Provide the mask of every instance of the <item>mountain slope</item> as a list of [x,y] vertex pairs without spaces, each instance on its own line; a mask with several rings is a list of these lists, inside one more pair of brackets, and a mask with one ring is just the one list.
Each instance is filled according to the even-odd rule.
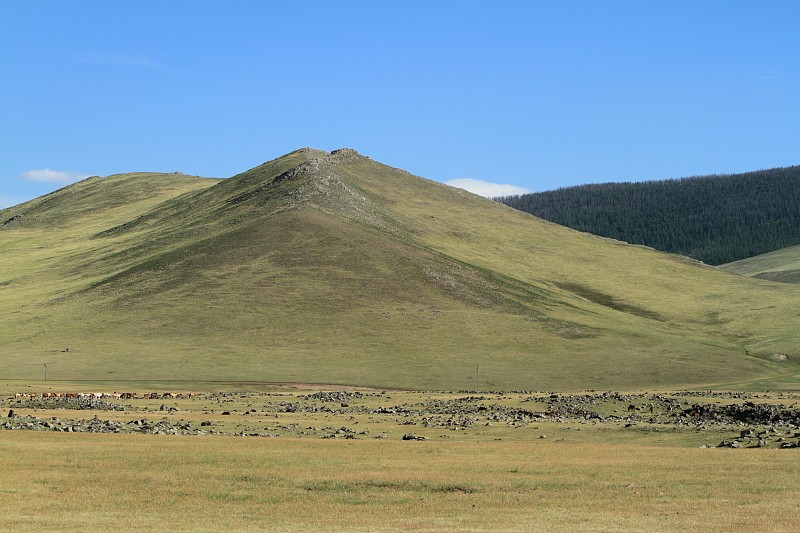
[[[35,224],[9,224],[0,234],[0,311],[5,326],[0,331],[0,371],[9,378],[32,379],[46,362],[52,379],[89,379],[303,381],[424,388],[473,388],[478,367],[482,388],[544,389],[695,385],[751,381],[792,371],[793,363],[781,365],[767,360],[774,351],[794,355],[798,293],[781,285],[735,276],[674,256],[569,230],[473,195],[388,167],[348,149],[328,153],[304,148],[226,180],[193,182],[185,191],[158,192],[145,203],[106,209],[75,220],[62,215],[72,204],[57,207]],[[136,190],[136,175],[120,179]]]
[[637,183],[612,183],[581,186],[499,199],[505,204],[546,219],[578,230],[687,256],[716,265],[760,254],[800,243],[800,168],[796,166],[732,175],[711,176]]
[[734,273],[752,277],[786,283],[800,283],[800,246],[794,246],[719,266],[722,269]]

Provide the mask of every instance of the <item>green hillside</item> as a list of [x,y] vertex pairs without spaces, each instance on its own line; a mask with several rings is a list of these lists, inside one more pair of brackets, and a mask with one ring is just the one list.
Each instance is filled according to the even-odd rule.
[[800,246],[794,246],[754,257],[745,259],[719,266],[724,270],[738,274],[785,283],[800,283]]
[[[46,362],[51,380],[291,381],[438,389],[474,388],[511,389],[623,388],[794,383],[800,288],[727,274],[680,257],[579,233],[462,191],[388,167],[346,148],[331,153],[305,148],[223,181],[164,174],[134,174],[87,180],[42,198],[1,212],[0,251],[0,375],[12,379],[36,379]],[[772,362],[773,353],[789,354],[789,363]]]
[[574,229],[686,256],[714,265],[721,264],[800,244],[800,165],[733,175],[721,175],[636,183],[607,183],[565,188],[553,191],[500,198],[502,202],[510,206]]

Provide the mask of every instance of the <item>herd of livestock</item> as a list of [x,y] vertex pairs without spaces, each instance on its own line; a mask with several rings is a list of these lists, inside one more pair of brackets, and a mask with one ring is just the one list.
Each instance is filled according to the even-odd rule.
[[125,392],[121,393],[116,392],[110,393],[64,393],[44,392],[40,394],[34,393],[15,393],[11,399],[54,399],[65,398],[88,399],[113,399],[117,400],[124,399],[179,399],[194,398],[197,394],[193,392],[183,393],[178,393],[168,392],[160,393],[156,392],[146,393]]

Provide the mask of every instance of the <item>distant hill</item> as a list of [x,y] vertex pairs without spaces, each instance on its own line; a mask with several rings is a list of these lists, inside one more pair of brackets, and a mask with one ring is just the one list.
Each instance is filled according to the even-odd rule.
[[500,198],[502,203],[564,226],[602,236],[687,256],[712,265],[717,265],[800,244],[800,165],[733,175],[720,175],[638,183],[607,183],[564,188],[553,191]]
[[[795,320],[800,310],[800,287],[737,276],[673,255],[573,231],[463,191],[382,164],[347,148],[331,152],[303,148],[227,179],[213,180],[175,174],[141,173],[93,178],[0,212],[0,374],[5,379],[38,380],[46,363],[49,380],[210,382],[233,381],[307,382],[454,390],[474,388],[523,390],[628,389],[648,387],[769,386],[793,382],[800,336]],[[775,352],[788,355],[788,362],[773,361]]]
[[742,275],[786,283],[800,283],[800,246],[794,246],[719,266],[724,270]]

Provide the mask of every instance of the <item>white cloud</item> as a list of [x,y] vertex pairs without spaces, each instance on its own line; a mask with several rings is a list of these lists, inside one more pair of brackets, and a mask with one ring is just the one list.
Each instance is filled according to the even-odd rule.
[[531,190],[518,186],[510,184],[501,184],[469,178],[454,179],[444,182],[450,186],[463,189],[478,195],[490,198],[512,195],[524,194],[532,192]]
[[91,176],[88,174],[82,174],[73,172],[52,170],[50,169],[42,169],[40,170],[30,170],[22,173],[21,177],[26,180],[30,181],[67,184],[73,183]]

